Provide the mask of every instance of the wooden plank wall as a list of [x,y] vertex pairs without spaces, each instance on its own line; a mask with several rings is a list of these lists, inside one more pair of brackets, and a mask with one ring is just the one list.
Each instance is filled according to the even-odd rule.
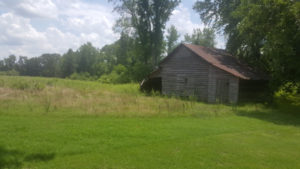
[[216,88],[217,80],[219,79],[228,81],[229,85],[228,99],[229,103],[237,103],[238,99],[239,85],[239,78],[236,77],[214,66],[210,65],[209,67],[208,94],[208,102],[213,103],[214,103],[217,101],[216,94]]
[[207,101],[208,89],[208,78],[209,64],[204,61],[192,52],[182,45],[177,51],[173,53],[173,56],[169,57],[169,59],[161,65],[162,69],[161,73],[162,81],[162,93],[167,95],[188,96],[195,96],[200,100]]
[[223,80],[228,81],[228,97],[227,101],[231,103],[235,103],[238,101],[239,83],[239,79],[231,74],[220,69],[208,63],[192,52],[185,47],[181,46],[166,61],[160,65],[161,67],[161,71],[158,76],[162,77],[162,93],[170,96],[174,95],[179,96],[196,96],[199,100],[208,102],[213,103],[217,102],[216,93],[217,80]]

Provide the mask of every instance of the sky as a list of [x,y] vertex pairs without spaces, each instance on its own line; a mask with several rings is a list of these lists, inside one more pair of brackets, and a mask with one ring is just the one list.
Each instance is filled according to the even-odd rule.
[[[119,16],[116,12],[113,12],[113,4],[107,2],[107,0],[0,0],[0,60],[10,55],[33,57],[39,56],[44,53],[56,53],[63,54],[69,49],[77,50],[83,44],[90,41],[95,47],[100,48],[107,44],[111,44],[119,38],[119,34],[114,32],[112,29]],[[167,28],[174,25],[182,36],[187,33],[191,34],[194,28],[203,28],[204,26],[199,17],[200,16],[191,9],[196,0],[182,0],[181,4],[174,10],[167,24]],[[217,43],[216,47],[220,48],[224,48],[224,39],[221,35],[217,35]]]

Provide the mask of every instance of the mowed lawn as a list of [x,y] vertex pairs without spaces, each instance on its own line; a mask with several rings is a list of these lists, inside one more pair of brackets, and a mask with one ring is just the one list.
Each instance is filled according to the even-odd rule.
[[115,85],[100,84],[96,82],[87,82],[56,79],[0,76],[0,169],[10,168],[39,169],[69,169],[73,168],[94,169],[180,169],[217,168],[268,168],[272,169],[281,168],[300,168],[300,112],[287,113],[255,104],[249,104],[236,106],[224,105],[213,105],[193,101],[193,98],[186,100],[155,95],[149,96],[139,92],[137,84]]

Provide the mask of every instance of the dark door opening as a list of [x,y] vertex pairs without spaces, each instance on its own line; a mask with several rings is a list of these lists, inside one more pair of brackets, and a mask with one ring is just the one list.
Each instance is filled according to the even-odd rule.
[[143,81],[141,84],[140,89],[145,92],[147,92],[156,91],[161,93],[162,91],[162,78],[160,77],[154,77],[156,78],[151,78]]

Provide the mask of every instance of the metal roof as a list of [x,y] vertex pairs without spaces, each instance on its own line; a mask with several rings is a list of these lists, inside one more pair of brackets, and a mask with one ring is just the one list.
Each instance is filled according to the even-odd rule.
[[226,50],[211,48],[206,47],[190,44],[181,44],[190,50],[195,54],[197,55],[210,64],[231,74],[239,78],[247,80],[266,80],[268,79],[266,75],[262,73],[259,73],[247,65],[247,64],[243,63],[235,57],[225,51]]

